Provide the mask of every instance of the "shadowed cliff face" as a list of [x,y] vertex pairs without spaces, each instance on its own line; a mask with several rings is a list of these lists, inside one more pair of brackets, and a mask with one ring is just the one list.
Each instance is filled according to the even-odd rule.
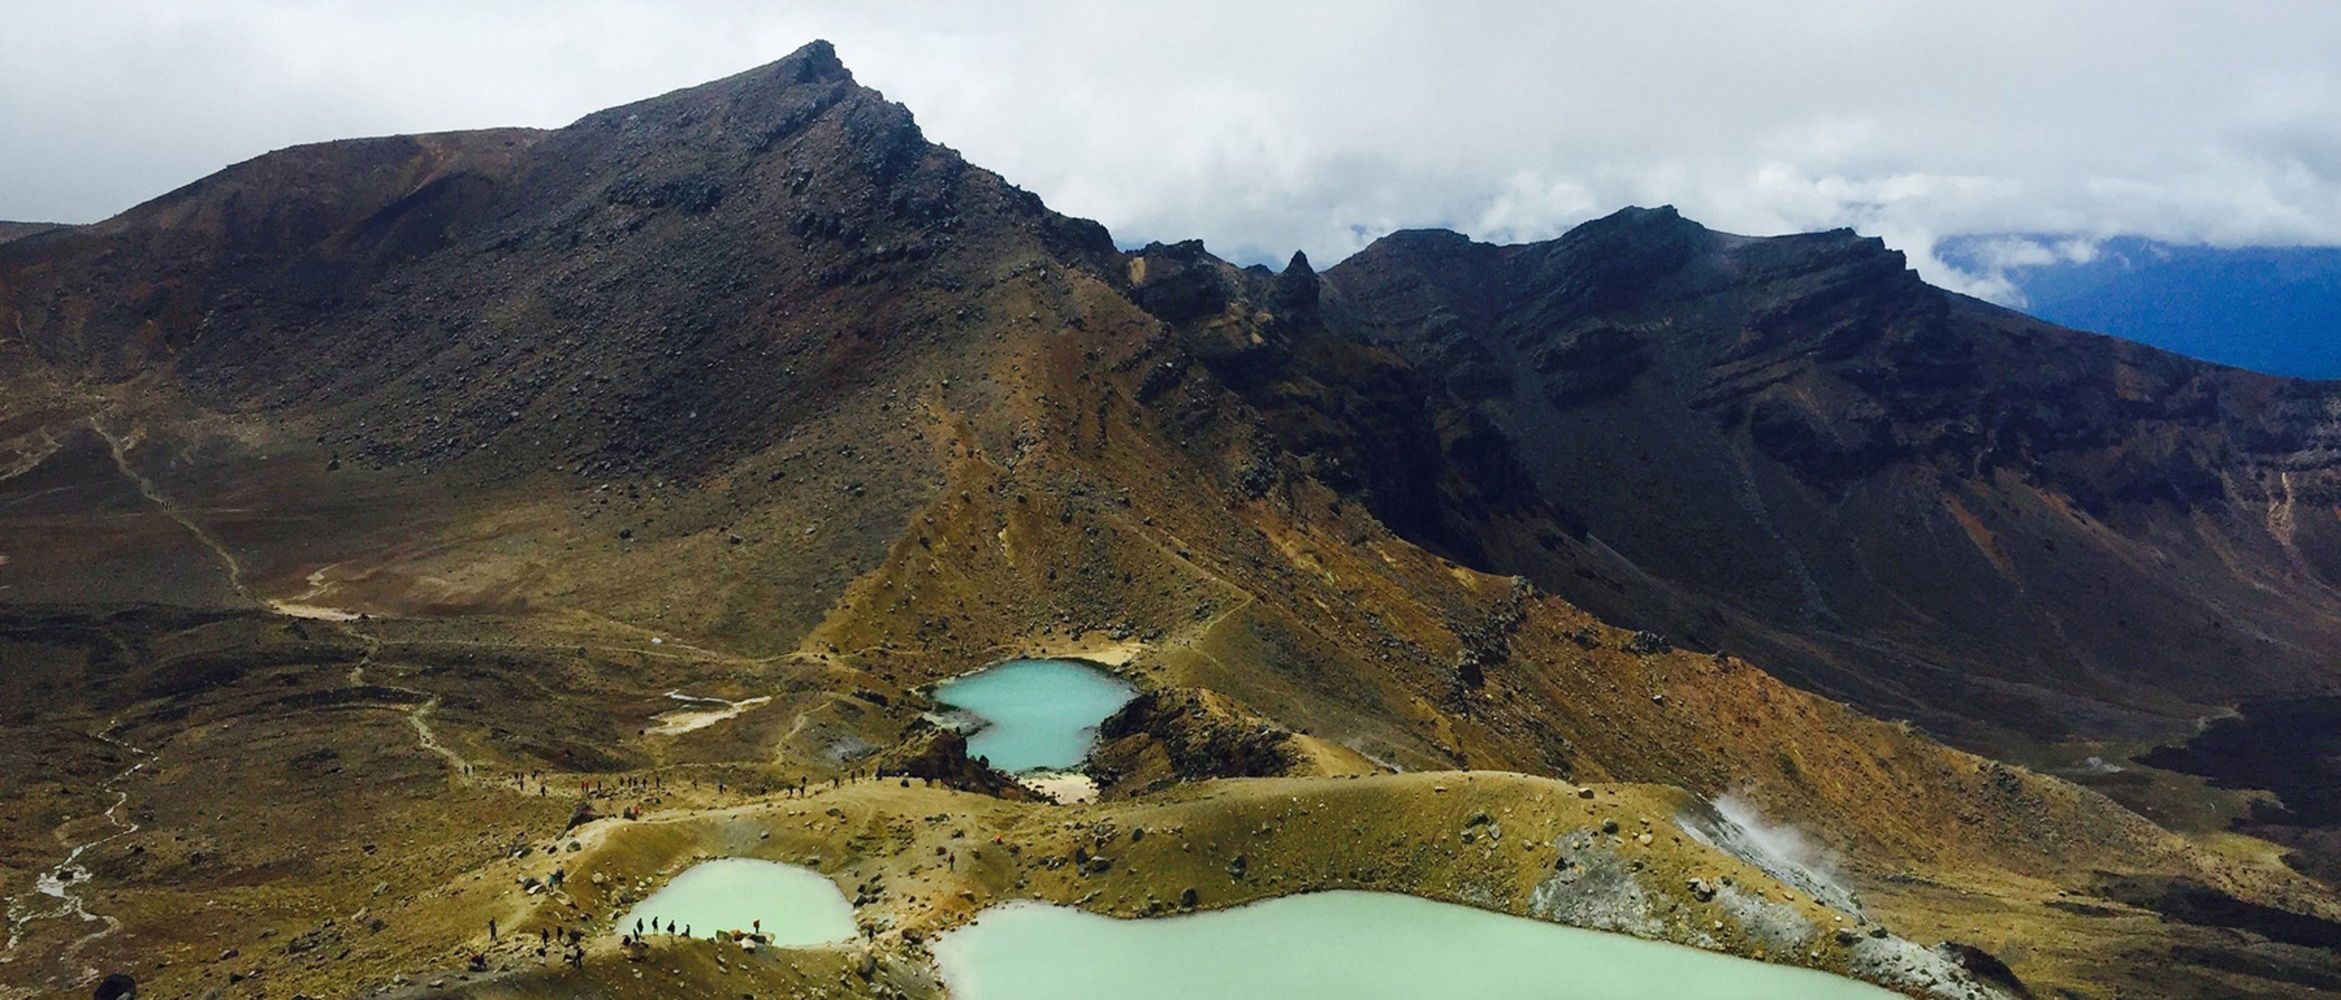
[[[1780,682],[1780,678],[1986,746],[2069,733],[2157,736],[2209,704],[2320,683],[2337,555],[2326,391],[2223,371],[2047,326],[1925,287],[1878,245],[1840,232],[1757,241],[1711,233],[1666,211],[1627,211],[1545,244],[1491,248],[1449,233],[1401,232],[1332,270],[1236,268],[1191,242],[1119,252],[1104,232],[959,159],[815,44],[769,67],[589,116],[568,127],[358,140],[272,152],[103,222],[0,242],[0,604],[12,605],[12,746],[86,746],[65,794],[0,832],[0,864],[34,872],[65,822],[104,814],[103,790],[164,811],[99,859],[129,928],[89,952],[127,962],[131,942],[188,924],[167,976],[192,984],[253,912],[353,912],[386,880],[404,897],[473,873],[480,891],[390,932],[358,961],[369,983],[455,953],[489,916],[544,903],[514,889],[507,825],[574,815],[540,786],[524,817],[471,774],[550,771],[562,788],[685,765],[741,790],[886,766],[997,789],[950,738],[918,723],[928,683],[1009,654],[1099,657],[1152,694],[1110,727],[1098,761],[1112,796],[1189,795],[1241,860],[1261,824],[1219,799],[1315,797],[1340,773],[1465,768],[1615,784],[1636,800],[1686,802],[1734,791],[1842,851],[1869,904],[1939,936],[1972,924],[1974,895],[2010,907],[1987,943],[2047,982],[2160,983],[2157,950],[2187,942],[2240,963],[2247,950],[2131,915],[2110,930],[2038,899],[2095,889],[2097,868],[2188,879],[2286,911],[2325,912],[2296,876],[2197,850],[2096,794],[1968,755]],[[404,848],[339,874],[249,880],[288,889],[223,931],[152,888],[129,853],[203,827],[213,870],[167,869],[189,893],[400,829]],[[296,844],[239,825],[274,813],[214,802],[249,786],[313,809]],[[1374,809],[1401,818],[1472,793],[1413,775]],[[1505,779],[1590,824],[1619,794]],[[685,733],[650,724],[683,692],[743,709]],[[1401,838],[1434,853],[1469,825],[1461,812]],[[869,844],[841,827],[796,845],[835,860]],[[281,988],[354,981],[319,952]],[[129,776],[104,731],[174,763]],[[341,767],[401,784],[284,778]],[[2274,973],[2201,972],[2199,994]],[[1549,837],[1510,857],[1547,876]],[[1619,850],[1675,848],[1663,826]],[[1402,864],[1389,885],[1419,892],[1422,871]]]
[[[1451,404],[1437,392],[1436,374],[1417,367],[1391,348],[1338,334],[1324,315],[1322,282],[1304,255],[1297,254],[1282,272],[1236,267],[1209,255],[1199,241],[1174,245],[1152,244],[1129,256],[1131,299],[1164,324],[1157,343],[1164,357],[1147,372],[1141,395],[1163,394],[1185,381],[1191,368],[1242,402],[1257,417],[1254,469],[1265,471],[1269,451],[1292,454],[1311,478],[1366,505],[1375,517],[1416,544],[1483,569],[1491,561],[1472,522],[1493,516],[1523,516],[1555,524],[1571,523],[1567,513],[1540,502],[1522,467],[1486,416]],[[1251,486],[1264,492],[1268,481],[1256,478]]]
[[1754,240],[1712,232],[1665,210],[1626,210],[1543,244],[1494,248],[1443,232],[1399,232],[1328,272],[1332,317],[1345,334],[1401,352],[1436,389],[1432,405],[1453,405],[1497,425],[1544,502],[1574,512],[1585,533],[1499,527],[1470,544],[1494,571],[1523,573],[1599,613],[1701,646],[1746,650],[1802,683],[1970,740],[2147,732],[2191,716],[2187,701],[2227,705],[2251,690],[2314,688],[2324,682],[2335,617],[2335,392],[2325,386],[2252,375],[2055,327],[1926,286],[1881,244],[1842,232]]
[[[1527,576],[1597,612],[1698,646],[1746,651],[1797,682],[1983,745],[2005,735],[2146,735],[2245,692],[2314,687],[2322,647],[2341,634],[2330,583],[2341,562],[2331,392],[2054,328],[1925,286],[1877,242],[1841,232],[1756,240],[1713,233],[1666,210],[1627,210],[1546,243],[1494,248],[1443,231],[1398,232],[1322,276],[1300,257],[1281,272],[1227,265],[1195,242],[1117,253],[1106,235],[925,141],[907,111],[858,84],[825,45],[774,64],[541,131],[507,130],[324,143],[260,156],[102,223],[0,243],[0,303],[21,335],[0,346],[0,369],[22,376],[21,419],[38,425],[76,382],[271,420],[332,467],[401,480],[438,475],[489,488],[579,489],[752,475],[767,485],[733,506],[868,501],[867,530],[798,544],[838,546],[832,572],[868,566],[895,525],[937,488],[942,467],[897,432],[926,386],[1002,444],[1021,433],[991,402],[1025,371],[1020,338],[1063,329],[1136,348],[1080,347],[1086,363],[1121,357],[1151,420],[1212,455],[1241,494],[1264,497],[1280,482],[1281,458],[1410,540],[1476,569]],[[825,476],[788,467],[825,451]]]

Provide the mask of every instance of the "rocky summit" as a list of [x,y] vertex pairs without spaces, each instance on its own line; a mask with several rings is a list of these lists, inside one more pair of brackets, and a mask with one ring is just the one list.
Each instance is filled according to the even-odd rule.
[[[1131,249],[939,145],[818,42],[770,65],[542,130],[506,129],[332,142],[266,153],[90,226],[0,225],[0,755],[0,891],[7,899],[0,996],[936,997],[952,988],[935,944],[996,902],[1037,899],[1137,919],[1331,889],[1384,891],[1823,971],[1912,996],[2298,996],[2341,991],[2341,826],[2330,737],[2341,607],[2341,386],[2250,374],[2052,325],[1927,285],[1884,245],[1845,231],[1759,239],[1711,231],[1667,208],[1622,210],[1545,243],[1495,247],[1444,231],[1399,231],[1336,265],[1236,266],[1192,241]],[[1020,656],[1083,660],[1133,687],[1078,774],[1005,774],[968,748],[981,720],[936,701],[937,683]],[[759,928],[640,929],[622,919],[677,873],[718,856],[778,860],[823,874],[852,906],[854,939],[780,948]]]

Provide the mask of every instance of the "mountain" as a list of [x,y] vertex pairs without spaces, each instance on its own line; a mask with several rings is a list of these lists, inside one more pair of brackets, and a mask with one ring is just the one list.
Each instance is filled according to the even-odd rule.
[[2047,236],[2008,235],[1954,239],[1937,250],[1946,261],[1967,271],[2003,275],[2028,312],[2067,326],[2104,332],[2194,357],[2268,373],[2319,379],[2341,378],[2341,247],[2219,247],[2179,244],[2129,237],[2071,244],[2080,251],[2060,253],[2048,249],[2068,242]]
[[[929,941],[992,901],[1036,896],[1129,917],[1329,887],[1393,890],[1849,974],[1915,994],[1978,996],[2064,989],[2206,996],[2330,989],[2341,918],[2308,820],[2287,849],[2222,828],[2256,798],[2252,758],[2193,743],[2094,790],[2005,760],[2086,746],[2123,759],[2192,733],[2193,712],[2317,691],[2330,623],[2325,391],[2064,330],[1925,287],[1883,248],[1843,233],[1751,241],[1639,209],[1521,248],[1403,232],[1330,269],[1235,267],[1191,241],[1132,250],[940,147],[818,42],[772,65],[544,130],[499,130],[334,142],[267,153],[102,222],[0,243],[0,753],[46,766],[8,769],[0,864],[12,925],[0,987],[30,995],[87,989],[118,969],[163,993],[649,997],[693,989],[938,996]],[[1040,803],[938,726],[932,683],[1019,654],[1107,663],[1145,694],[1103,724],[1096,805]],[[800,862],[853,889],[867,949],[747,958],[728,945],[665,940],[635,964],[613,921],[690,858],[734,854]],[[591,944],[575,966],[534,946],[573,929]]]
[[13,240],[67,227],[60,224],[31,222],[20,222],[0,220],[0,243],[5,243]]
[[1546,523],[1488,516],[1472,544],[1493,571],[1522,573],[1610,619],[1642,623],[1696,646],[1748,652],[1807,686],[1987,747],[2018,739],[2105,738],[2188,729],[2203,705],[2232,705],[2241,694],[2313,693],[2331,682],[2323,652],[2335,638],[2335,388],[2245,373],[2051,325],[1923,284],[1896,253],[1846,232],[1757,240],[1714,233],[1665,209],[1624,211],[1545,244],[1492,248],[1446,233],[1397,233],[1327,273],[1347,332],[1398,351],[1441,379],[1438,394],[1499,428],[1544,502],[1569,516]]

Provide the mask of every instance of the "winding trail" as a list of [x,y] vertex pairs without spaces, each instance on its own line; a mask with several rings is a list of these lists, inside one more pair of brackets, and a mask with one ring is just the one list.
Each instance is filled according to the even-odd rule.
[[431,711],[438,707],[438,696],[432,696],[407,713],[407,724],[414,726],[414,741],[426,749],[447,759],[447,764],[461,780],[471,780],[471,761],[466,761],[463,754],[456,754],[453,747],[447,747],[444,742],[438,742],[438,733],[431,732]]
[[127,447],[120,437],[105,429],[96,417],[92,415],[87,422],[91,429],[107,443],[111,457],[117,467],[157,509],[188,530],[197,541],[213,552],[224,568],[229,584],[236,594],[249,600],[259,600],[244,583],[242,565],[227,548],[162,492],[156,484],[133,466],[127,457]]
[[[73,940],[54,955],[57,961],[70,967],[86,947],[120,930],[120,919],[90,911],[75,887],[91,881],[92,873],[79,860],[89,851],[137,832],[142,827],[122,815],[129,793],[117,786],[155,760],[150,752],[109,735],[118,720],[91,736],[130,752],[135,761],[100,784],[103,790],[115,792],[116,800],[102,814],[112,832],[73,846],[61,862],[37,878],[31,892],[12,896],[7,904],[8,938],[0,953],[0,964],[12,964],[24,956],[19,952],[27,927],[37,921],[71,917],[83,922],[103,925]],[[85,966],[80,969],[75,985],[84,985],[96,979],[99,970]],[[0,987],[0,996],[14,996],[10,990]]]
[[[469,784],[475,784],[472,762],[441,741],[428,721],[428,715],[442,702],[439,694],[385,682],[380,688],[421,698],[420,704],[401,710],[416,734],[419,747],[444,759],[450,765],[454,779]],[[365,672],[383,646],[380,639],[364,631],[345,624],[342,631],[360,641],[365,647],[365,652],[349,670],[346,679],[349,686],[356,687],[365,685]]]
[[785,745],[797,737],[806,727],[812,713],[816,708],[825,706],[844,699],[844,696],[834,691],[822,691],[824,700],[816,705],[806,707],[798,711],[791,727],[775,741],[775,745]]
[[473,770],[471,763],[454,750],[439,741],[427,720],[429,712],[440,704],[439,695],[431,694],[428,699],[407,713],[408,720],[414,729],[421,747],[445,759],[450,765],[458,779],[470,783]]

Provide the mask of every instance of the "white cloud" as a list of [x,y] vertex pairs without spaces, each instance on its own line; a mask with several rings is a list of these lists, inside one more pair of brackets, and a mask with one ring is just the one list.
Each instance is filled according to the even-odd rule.
[[2004,237],[1986,241],[1975,248],[1975,256],[1978,263],[1988,270],[1995,271],[2044,266],[2056,263],[2062,259],[2058,251],[2046,243],[2026,237]]
[[2067,263],[2086,264],[2098,259],[2102,240],[2083,237],[2050,240],[2024,236],[2001,236],[1973,242],[1962,248],[1963,267],[1935,262],[1950,272],[1945,286],[1994,301],[2016,306],[2026,305],[2013,272]]
[[12,0],[0,38],[0,216],[92,220],[266,148],[341,136],[510,124],[559,125],[594,109],[735,72],[827,36],[861,79],[911,106],[931,134],[1072,213],[1100,219],[1125,243],[1198,237],[1236,259],[1278,261],[1298,247],[1326,265],[1396,226],[1449,226],[1495,241],[1543,238],[1621,205],[1670,203],[1718,229],[1760,234],[1847,225],[1887,239],[1932,281],[2006,299],[2005,268],[1964,275],[1936,256],[1940,239],[1966,234],[2057,233],[2045,251],[2076,261],[2114,234],[2183,242],[2341,244],[2341,4],[1993,3],[1928,6],[1825,0],[1761,5],[1341,2],[1268,4],[1189,0],[1174,7],[1041,4],[878,5],[837,2],[747,5],[714,0],[460,3],[455,0],[135,3],[130,0]]
[[2101,241],[2085,238],[2072,238],[2057,242],[2054,247],[2055,256],[2062,261],[2078,264],[2087,264],[2096,260],[2101,252]]

